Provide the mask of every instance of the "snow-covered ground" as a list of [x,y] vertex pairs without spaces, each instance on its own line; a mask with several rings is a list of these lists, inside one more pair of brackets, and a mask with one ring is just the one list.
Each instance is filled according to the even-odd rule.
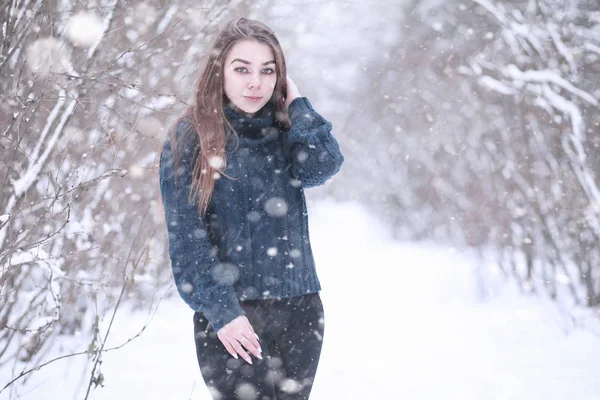
[[[495,294],[482,296],[482,287],[476,276],[473,259],[452,249],[420,244],[393,242],[383,228],[362,208],[355,204],[336,204],[320,202],[309,206],[311,237],[321,283],[326,320],[323,352],[311,399],[432,399],[600,400],[600,338],[585,330],[564,330],[551,305],[536,298],[521,295],[509,284]],[[142,335],[122,348],[105,354],[103,360],[104,387],[93,391],[90,399],[210,399],[197,368],[192,329],[192,313],[178,297],[161,302],[155,314],[120,314],[115,322],[110,344],[121,344],[148,324]],[[90,374],[82,375],[85,359],[79,358],[57,363],[38,372],[27,388],[19,389],[20,399],[83,399]],[[0,368],[0,388],[13,372]],[[5,391],[0,399],[9,399]]]

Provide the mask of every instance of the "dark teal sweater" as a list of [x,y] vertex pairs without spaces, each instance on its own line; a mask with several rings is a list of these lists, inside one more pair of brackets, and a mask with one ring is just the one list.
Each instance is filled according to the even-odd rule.
[[179,158],[179,166],[175,168],[170,141],[165,141],[160,160],[160,186],[168,232],[169,252],[174,278],[179,294],[191,308],[204,314],[216,331],[244,312],[240,306],[239,300],[283,298],[321,291],[315,267],[309,236],[306,202],[303,189],[320,185],[338,172],[344,160],[337,141],[331,134],[332,125],[314,110],[306,97],[299,97],[288,106],[292,129],[284,131],[274,121],[274,107],[269,103],[253,118],[239,114],[226,106],[225,113],[238,135],[228,132],[226,148],[227,167],[216,183],[207,213],[200,218],[196,201],[188,201],[193,166],[199,150],[198,137],[189,121],[183,120],[177,124],[176,133]]

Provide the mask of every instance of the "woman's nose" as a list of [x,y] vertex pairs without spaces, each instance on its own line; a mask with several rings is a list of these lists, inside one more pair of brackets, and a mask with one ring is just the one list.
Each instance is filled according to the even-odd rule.
[[253,74],[250,78],[250,80],[248,84],[249,87],[258,88],[260,85],[260,76],[255,74]]

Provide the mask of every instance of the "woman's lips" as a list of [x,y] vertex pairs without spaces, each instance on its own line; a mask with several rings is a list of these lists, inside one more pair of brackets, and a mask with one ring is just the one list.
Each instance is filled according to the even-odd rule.
[[248,96],[244,96],[244,98],[252,102],[256,102],[261,100],[262,97],[256,97]]

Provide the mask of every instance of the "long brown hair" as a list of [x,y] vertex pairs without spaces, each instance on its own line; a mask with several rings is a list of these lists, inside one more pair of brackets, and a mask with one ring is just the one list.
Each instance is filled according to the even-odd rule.
[[[275,57],[277,80],[272,97],[269,101],[275,105],[275,120],[283,129],[289,129],[291,125],[285,104],[285,97],[287,93],[286,77],[287,73],[283,51],[273,31],[263,23],[245,18],[235,18],[227,23],[225,27],[219,32],[211,47],[206,64],[199,78],[192,103],[177,121],[171,131],[171,146],[177,166],[177,133],[175,127],[180,120],[186,119],[190,122],[198,135],[199,151],[193,169],[190,198],[196,197],[201,216],[206,213],[215,185],[215,173],[223,174],[226,164],[225,152],[226,134],[225,124],[232,130],[233,129],[225,117],[224,110],[224,102],[226,98],[224,91],[224,78],[223,68],[226,57],[231,48],[240,40],[253,40],[270,46]],[[211,162],[215,157],[220,163]]]

